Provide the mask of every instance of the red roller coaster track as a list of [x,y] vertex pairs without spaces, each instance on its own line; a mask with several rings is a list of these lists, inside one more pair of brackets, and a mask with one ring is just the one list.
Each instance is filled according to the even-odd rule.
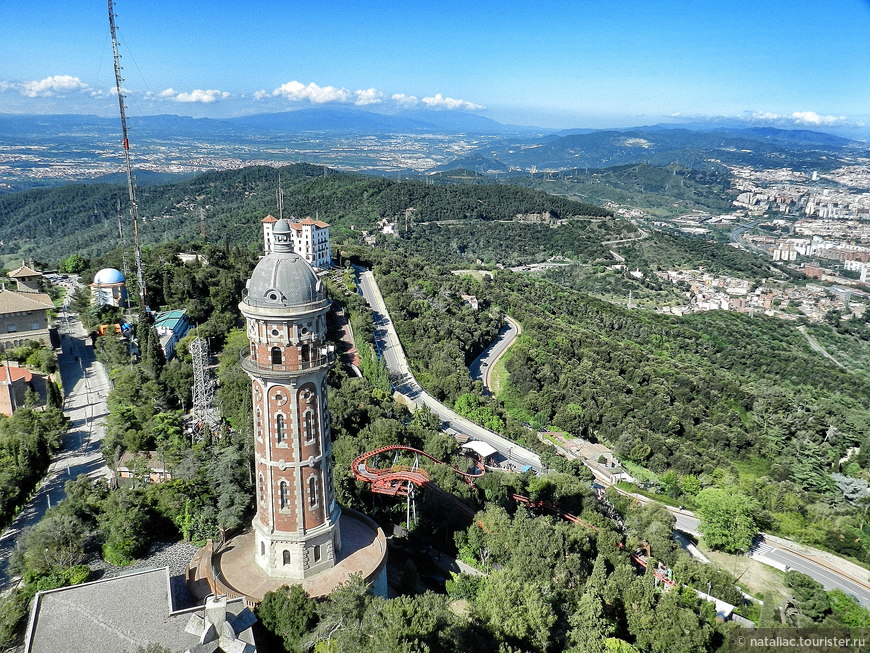
[[[458,510],[469,517],[474,517],[476,511],[460,499],[438,487],[430,478],[428,472],[415,466],[395,465],[386,468],[372,467],[367,462],[372,458],[384,453],[402,451],[425,457],[438,464],[448,465],[423,451],[402,445],[388,445],[360,455],[352,463],[352,474],[360,481],[370,483],[372,492],[393,496],[407,496],[409,491],[409,483],[435,492],[453,501]],[[597,532],[598,528],[574,515],[561,510],[546,501],[537,501],[522,495],[512,494],[511,498],[530,507],[547,510],[566,520]],[[474,479],[479,478],[485,474],[485,468],[481,462],[469,456],[474,465],[476,473],[463,472],[451,466],[451,470],[462,477],[470,485],[474,485]],[[670,590],[675,582],[657,568],[654,575]],[[647,568],[647,560],[633,552],[631,559],[642,567]]]
[[[431,481],[428,472],[415,466],[395,465],[385,468],[371,467],[368,463],[369,459],[384,453],[402,451],[412,453],[416,456],[422,456],[438,464],[447,464],[423,451],[402,445],[388,445],[363,454],[352,462],[352,473],[360,481],[371,483],[371,492],[393,496],[407,496],[409,489],[409,483],[426,488],[452,500],[460,511],[470,517],[474,516],[475,510]],[[468,484],[473,485],[473,479],[483,476],[486,470],[481,462],[469,457],[474,465],[476,473],[469,473],[450,467],[453,472],[463,477]]]

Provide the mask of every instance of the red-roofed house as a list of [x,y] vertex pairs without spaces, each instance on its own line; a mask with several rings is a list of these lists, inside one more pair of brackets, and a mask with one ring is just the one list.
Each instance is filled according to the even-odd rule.
[[9,367],[5,366],[0,366],[0,414],[8,416],[12,416],[15,410],[25,404],[25,394],[27,390],[32,388],[32,373],[27,369],[16,367]]
[[264,246],[264,250],[266,254],[272,252],[273,236],[272,236],[274,225],[277,221],[277,219],[271,215],[267,215],[262,221],[263,226]]
[[294,251],[305,258],[314,268],[328,269],[331,265],[331,258],[329,242],[329,225],[321,221],[317,221],[308,217],[298,222],[294,222],[290,224],[292,232]]
[[[329,241],[329,225],[324,222],[307,217],[300,221],[290,223],[294,251],[305,259],[315,268],[327,269],[331,267],[331,257]],[[269,214],[263,221],[264,247],[266,255],[272,251],[274,225],[279,221]]]

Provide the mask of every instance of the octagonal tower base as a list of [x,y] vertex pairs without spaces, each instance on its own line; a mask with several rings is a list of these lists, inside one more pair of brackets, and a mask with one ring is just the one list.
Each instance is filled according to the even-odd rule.
[[313,598],[326,596],[355,573],[360,573],[376,595],[387,596],[387,579],[386,575],[387,545],[384,532],[374,521],[362,514],[343,507],[339,523],[341,534],[341,550],[334,553],[334,565],[301,579],[270,576],[257,562],[257,533],[249,529],[232,538],[222,546],[216,547],[209,543],[196,554],[188,571],[188,585],[198,600],[210,593],[224,594],[232,598],[244,598],[251,607],[258,605],[268,591],[273,591],[285,585],[299,584]]

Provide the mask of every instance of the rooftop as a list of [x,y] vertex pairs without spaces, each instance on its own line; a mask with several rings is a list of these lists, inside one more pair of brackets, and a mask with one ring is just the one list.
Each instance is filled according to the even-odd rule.
[[12,382],[22,379],[26,382],[30,382],[32,379],[32,374],[28,369],[17,367],[0,366],[0,383],[6,383],[10,376]]
[[300,228],[303,226],[309,226],[313,225],[322,228],[326,228],[330,225],[321,221],[317,221],[310,218],[311,217],[307,217],[302,220],[298,222],[291,223],[290,226],[293,228]]
[[54,304],[48,295],[41,293],[23,293],[5,289],[0,290],[0,315],[18,312],[39,310],[54,309]]
[[[173,611],[168,566],[39,593],[33,599],[25,646],[25,653],[92,653],[96,651],[131,651],[154,643],[176,651],[195,650],[202,642],[194,627],[198,619],[202,621],[202,608]],[[246,628],[238,637],[245,639],[252,619],[242,599],[226,602],[226,621]],[[245,651],[254,651],[252,637]]]
[[176,309],[178,310],[165,311],[158,313],[155,317],[154,327],[157,328],[157,327],[175,330],[179,323],[187,319],[186,313],[186,309]]
[[24,279],[42,276],[42,273],[23,264],[19,268],[7,274],[8,277],[14,279]]

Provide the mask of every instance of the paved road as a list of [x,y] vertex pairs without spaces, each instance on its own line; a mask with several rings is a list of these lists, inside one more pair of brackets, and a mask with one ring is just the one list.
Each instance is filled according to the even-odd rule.
[[770,253],[763,249],[747,241],[743,238],[743,234],[747,231],[752,229],[758,226],[759,221],[755,221],[749,224],[736,226],[729,234],[730,240],[761,256],[769,257]]
[[783,547],[766,542],[762,534],[755,542],[749,556],[763,563],[781,570],[785,572],[787,566],[792,570],[806,574],[822,584],[827,590],[840,589],[846,593],[854,596],[865,606],[870,606],[870,588],[856,582],[851,578],[838,571],[816,563]]
[[[865,606],[870,606],[870,585],[857,583],[852,576],[842,570],[836,570],[837,561],[835,556],[831,556],[832,564],[821,564],[785,547],[787,543],[781,544],[766,541],[764,533],[760,532],[747,556],[785,572],[787,566],[792,570],[802,572],[819,582],[828,590],[836,588],[856,597]],[[699,537],[699,520],[689,511],[681,511],[665,506],[676,518],[675,530]],[[632,496],[644,503],[652,502],[647,498],[636,494]],[[870,570],[865,575],[870,578]]]
[[484,385],[485,394],[491,394],[491,387],[490,377],[493,366],[512,344],[521,332],[520,325],[506,315],[506,323],[494,342],[469,365],[469,371],[472,379],[482,381]]
[[796,329],[800,331],[807,341],[811,348],[837,364],[841,368],[846,370],[845,366],[824,349],[814,338],[806,332],[806,326],[800,326]]
[[[384,357],[388,368],[400,380],[394,383],[396,389],[419,405],[426,405],[442,419],[443,426],[448,433],[461,433],[490,444],[511,460],[523,465],[529,465],[537,471],[541,470],[540,458],[535,454],[461,417],[423,391],[408,369],[407,361],[383,300],[372,273],[359,270],[359,282],[364,296],[373,310],[375,322],[375,340]],[[838,588],[856,597],[864,606],[870,606],[870,582],[866,587],[853,579],[850,575],[832,568],[836,561],[830,566],[819,564],[783,546],[775,547],[764,542],[764,534],[760,534],[756,544],[749,555],[763,563],[784,570],[786,565],[815,579],[828,589]],[[665,506],[676,518],[676,530],[699,536],[699,520],[689,511]],[[641,495],[632,495],[643,504],[652,501]]]
[[482,427],[459,415],[425,392],[413,376],[408,366],[405,355],[383,299],[372,272],[357,268],[359,287],[372,310],[375,329],[375,344],[383,356],[387,367],[391,374],[394,388],[407,397],[418,406],[427,406],[442,420],[442,429],[451,434],[463,434],[470,438],[488,443],[496,449],[508,460],[520,468],[528,466],[536,471],[542,471],[542,462],[537,454]]
[[16,580],[9,577],[7,570],[8,558],[24,530],[38,523],[48,508],[65,498],[64,485],[66,481],[83,473],[95,478],[112,474],[104,462],[100,449],[104,432],[102,421],[108,413],[106,402],[109,389],[109,380],[102,365],[95,360],[94,352],[82,326],[78,321],[70,319],[68,328],[64,319],[60,328],[63,351],[58,356],[65,397],[64,412],[70,420],[70,427],[65,437],[63,449],[56,455],[40,488],[0,539],[0,589],[5,590]]

